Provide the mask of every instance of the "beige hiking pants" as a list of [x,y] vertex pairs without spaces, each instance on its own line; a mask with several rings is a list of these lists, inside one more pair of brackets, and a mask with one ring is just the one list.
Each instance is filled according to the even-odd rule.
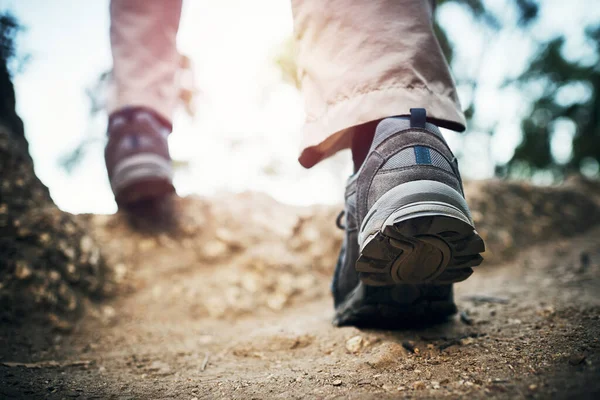
[[[408,114],[411,107],[424,107],[432,118],[442,127],[464,131],[465,121],[450,72],[432,29],[433,3],[429,0],[292,0],[296,42],[298,53],[298,72],[305,101],[306,120],[299,162],[307,168],[340,150],[349,147],[359,125],[391,116]],[[112,46],[115,90],[109,102],[109,113],[126,106],[147,106],[170,121],[178,96],[178,88],[174,81],[180,58],[176,48],[176,39],[181,11],[181,0],[112,0],[110,5]]]

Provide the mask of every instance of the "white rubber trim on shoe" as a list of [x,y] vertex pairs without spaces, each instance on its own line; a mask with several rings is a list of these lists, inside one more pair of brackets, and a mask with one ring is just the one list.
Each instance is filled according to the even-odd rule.
[[387,225],[405,219],[410,216],[423,215],[449,215],[463,220],[473,226],[473,222],[469,209],[465,200],[461,194],[451,187],[438,181],[418,180],[399,185],[388,191],[375,202],[362,222],[358,240],[361,249],[368,237],[373,235],[380,231]]
[[114,192],[134,182],[148,178],[157,177],[172,180],[173,176],[173,170],[171,162],[160,156],[152,153],[142,153],[127,158],[116,165],[111,180],[111,186]]

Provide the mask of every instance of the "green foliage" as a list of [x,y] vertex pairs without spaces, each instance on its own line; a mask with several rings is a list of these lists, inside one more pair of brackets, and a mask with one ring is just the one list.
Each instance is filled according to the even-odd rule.
[[456,3],[462,6],[481,22],[492,28],[496,29],[500,29],[501,25],[496,16],[487,9],[484,2],[481,0],[437,0],[437,7],[447,3]]
[[14,41],[16,35],[21,28],[13,15],[7,12],[0,14],[0,61],[4,64],[14,58],[16,51]]
[[14,17],[9,13],[4,11],[0,11],[0,124],[5,125],[12,134],[14,139],[20,144],[24,157],[29,158],[28,143],[24,135],[23,123],[16,113],[15,108],[16,104],[15,97],[15,93],[10,74],[19,69],[14,66],[20,67],[24,64],[16,57],[15,39],[18,32],[22,29]]
[[3,70],[5,67],[11,77],[15,73],[21,72],[29,59],[29,55],[18,54],[16,48],[16,37],[18,33],[24,30],[24,29],[10,12],[6,11],[0,11],[0,60]]
[[[562,33],[548,40],[536,41],[532,33],[542,2],[538,0],[507,0],[507,7],[512,7],[519,19],[508,24],[488,9],[484,0],[441,0],[438,4],[456,3],[460,5],[473,16],[480,25],[495,32],[515,30],[534,43],[533,56],[521,75],[506,83],[504,87],[515,87],[529,103],[529,111],[521,122],[522,139],[509,162],[496,168],[497,174],[501,176],[528,177],[539,172],[550,172],[555,179],[560,179],[570,173],[578,172],[587,165],[600,163],[600,66],[600,24],[586,28],[586,35],[594,53],[592,59],[570,59],[565,56],[566,35]],[[575,127],[572,139],[572,151],[568,160],[558,160],[553,156],[552,143],[559,124]],[[436,26],[436,32],[441,45],[451,63],[454,52],[442,26]],[[477,103],[472,99],[465,112],[472,128],[478,114]],[[479,83],[478,77],[461,75],[458,84],[470,86],[474,93]],[[493,135],[493,127],[480,129]],[[569,91],[576,96],[560,96]],[[460,47],[463,43],[452,43]]]
[[[579,171],[584,161],[594,160],[600,163],[600,122],[598,113],[600,109],[600,70],[597,61],[586,65],[585,60],[568,61],[563,55],[565,38],[559,37],[541,45],[541,50],[526,72],[519,77],[518,82],[525,91],[528,85],[541,83],[544,88],[540,96],[533,101],[531,115],[522,121],[523,140],[516,150],[508,165],[509,173],[524,162],[528,163],[535,169],[551,169],[558,175],[571,172]],[[561,165],[552,157],[550,143],[552,139],[554,123],[559,120],[573,122],[576,127],[572,143],[572,158],[567,162]],[[587,92],[589,96],[580,96],[577,100],[565,102],[558,95],[562,89],[574,88],[576,84]],[[600,25],[587,29],[586,35],[595,48],[596,55],[600,54]]]
[[[523,139],[508,164],[507,172],[511,174],[524,163],[529,164],[533,171],[540,170],[551,170],[557,178],[565,174],[579,171],[586,162],[594,161],[600,164],[600,122],[598,113],[600,109],[600,69],[597,63],[597,59],[600,52],[600,25],[587,29],[586,36],[595,47],[596,61],[591,63],[580,60],[570,61],[564,57],[565,37],[558,37],[539,45],[540,50],[528,69],[518,78],[517,82],[523,90],[527,90],[529,86],[538,85],[544,88],[531,105],[531,114],[521,122]],[[576,126],[572,141],[572,157],[565,163],[560,163],[552,156],[551,145],[556,121],[570,121]],[[584,93],[576,99],[561,99],[559,93],[577,88]]]

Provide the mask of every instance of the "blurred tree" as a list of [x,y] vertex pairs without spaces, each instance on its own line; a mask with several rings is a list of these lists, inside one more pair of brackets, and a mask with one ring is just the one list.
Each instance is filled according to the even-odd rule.
[[[474,16],[479,23],[495,31],[517,29],[534,43],[533,55],[523,73],[515,79],[506,82],[505,87],[512,86],[528,96],[530,110],[521,122],[522,139],[507,164],[496,166],[496,175],[528,178],[540,171],[549,171],[555,180],[561,179],[569,173],[582,172],[589,176],[598,177],[600,158],[600,78],[600,24],[583,28],[594,53],[573,60],[565,57],[564,46],[567,38],[564,32],[546,41],[535,40],[531,34],[532,26],[537,20],[542,3],[538,0],[507,0],[507,5],[515,9],[518,19],[511,25],[501,23],[499,17],[489,10],[483,0],[439,0],[438,6],[450,3],[460,4]],[[559,126],[573,126],[572,149],[565,159],[557,159],[552,150],[552,142]],[[454,52],[452,43],[448,40],[444,28],[436,22],[435,30],[448,61],[452,63]],[[472,126],[477,114],[475,96],[471,96],[470,101],[464,106],[467,118]],[[476,76],[467,76],[458,81],[458,85],[467,83],[474,93],[479,82]],[[576,95],[566,99],[564,95],[569,90]],[[493,135],[493,126],[486,131]],[[564,141],[558,145],[568,147]]]
[[[600,53],[600,24],[586,29],[586,37],[594,47],[595,55],[591,60],[577,60],[571,61],[565,58],[563,50],[565,38],[560,36],[539,45],[539,51],[528,69],[515,82],[524,89],[531,85],[539,85],[544,88],[539,96],[533,100],[531,114],[521,122],[523,139],[508,164],[507,170],[509,174],[525,165],[532,171],[543,169],[551,170],[557,176],[583,169],[588,175],[597,174],[600,161],[600,67],[597,60]],[[562,162],[552,157],[551,144],[557,121],[572,123],[575,127],[572,138],[572,151],[570,159]],[[565,99],[561,94],[566,90],[575,90],[583,93],[575,99]]]
[[14,136],[13,139],[17,141],[22,149],[25,156],[29,158],[28,148],[28,144],[24,134],[24,129],[22,121],[15,111],[15,94],[13,85],[11,79],[13,74],[22,70],[27,58],[17,56],[15,41],[16,34],[23,29],[12,14],[7,12],[0,12],[0,123],[10,130]]

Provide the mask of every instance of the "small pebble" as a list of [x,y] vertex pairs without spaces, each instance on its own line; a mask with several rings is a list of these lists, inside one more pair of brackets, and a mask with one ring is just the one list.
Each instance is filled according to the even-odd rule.
[[462,311],[460,314],[460,318],[461,322],[467,325],[472,325],[473,323],[473,319],[468,315],[466,311]]
[[583,354],[573,354],[575,355],[571,355],[568,360],[569,364],[574,366],[583,363],[583,362],[586,358],[587,357]]
[[346,349],[350,352],[355,354],[359,352],[363,346],[364,341],[362,337],[363,336],[358,335],[351,338],[346,342]]
[[25,261],[21,260],[20,260],[18,261],[17,261],[15,270],[14,274],[17,279],[22,280],[28,279],[28,278],[32,276],[32,272],[28,265]]
[[412,353],[415,353],[415,343],[412,341],[404,341],[403,343],[402,341],[402,346],[407,350]]

